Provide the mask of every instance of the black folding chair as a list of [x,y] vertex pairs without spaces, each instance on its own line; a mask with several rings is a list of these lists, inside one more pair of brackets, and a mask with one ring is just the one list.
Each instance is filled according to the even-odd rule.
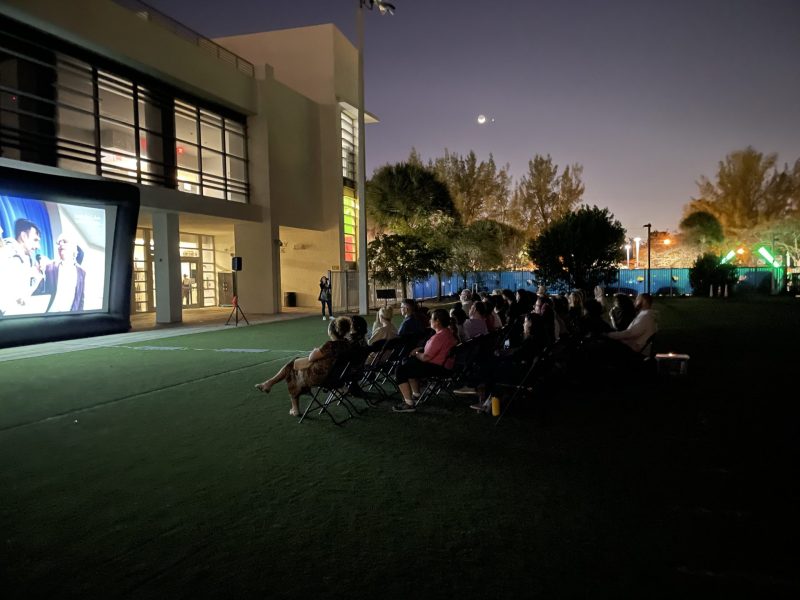
[[506,401],[502,411],[495,423],[497,425],[515,400],[519,397],[525,394],[532,394],[535,385],[540,379],[548,368],[552,358],[552,348],[544,350],[540,355],[534,357],[527,366],[520,380],[515,383],[503,382],[497,382],[494,386],[513,390],[511,397]]
[[414,404],[418,405],[433,397],[446,393],[454,400],[456,400],[453,390],[464,384],[468,374],[475,364],[482,350],[482,335],[453,346],[448,354],[448,359],[454,360],[452,369],[447,370],[438,375],[430,376],[426,379],[426,385]]
[[364,388],[368,390],[376,390],[383,397],[389,396],[384,387],[388,382],[393,388],[392,393],[400,393],[399,386],[396,380],[396,373],[397,369],[404,359],[408,357],[411,351],[420,345],[426,334],[419,335],[415,334],[407,336],[400,336],[388,341],[383,347],[381,360],[377,364],[365,366],[365,383]]
[[[355,413],[359,412],[348,397],[348,387],[347,376],[352,359],[350,354],[346,353],[337,358],[324,382],[313,388],[309,393],[311,399],[298,422],[303,421],[312,409],[319,409],[319,415],[325,413],[336,425],[340,425],[345,421],[353,417]],[[338,405],[342,405],[347,413],[345,418],[338,420],[331,411],[331,406],[334,402]]]

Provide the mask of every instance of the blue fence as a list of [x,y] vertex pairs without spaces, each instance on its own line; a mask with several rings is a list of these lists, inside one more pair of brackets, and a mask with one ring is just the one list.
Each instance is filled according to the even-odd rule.
[[[467,277],[465,286],[463,277],[459,275],[442,276],[440,293],[444,296],[456,294],[465,287],[478,291],[491,291],[495,289],[508,289],[515,291],[520,288],[536,291],[539,285],[537,278],[532,271],[492,271],[470,273]],[[665,269],[651,269],[651,293],[663,295],[690,295],[693,291],[689,282],[689,268],[669,268]],[[774,270],[780,281],[783,275],[783,269],[774,269],[767,267],[740,267],[736,269],[739,282],[738,287],[756,291],[769,292]],[[619,270],[617,280],[605,286],[607,293],[623,292],[633,294],[644,293],[647,289],[647,270],[643,269]],[[413,297],[417,299],[433,298],[437,296],[437,276],[432,276],[427,279],[413,284]],[[569,290],[562,287],[551,287],[547,290],[552,294]]]

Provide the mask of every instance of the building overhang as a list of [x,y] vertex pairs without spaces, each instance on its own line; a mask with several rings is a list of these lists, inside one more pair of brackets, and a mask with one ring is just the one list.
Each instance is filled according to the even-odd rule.
[[[358,108],[347,102],[342,100],[338,100],[339,104],[342,109],[354,118],[358,118]],[[365,124],[374,124],[380,122],[377,116],[367,111],[364,110]]]

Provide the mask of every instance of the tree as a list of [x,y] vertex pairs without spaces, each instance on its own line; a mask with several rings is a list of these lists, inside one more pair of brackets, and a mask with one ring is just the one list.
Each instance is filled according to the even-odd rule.
[[582,166],[575,164],[564,169],[559,177],[558,166],[554,164],[550,155],[542,156],[537,154],[528,164],[528,173],[519,180],[515,190],[512,202],[518,226],[524,230],[529,237],[534,237],[545,230],[550,224],[567,214],[579,204],[585,188],[581,180]]
[[787,218],[766,223],[752,231],[747,243],[752,246],[765,246],[786,265],[784,255],[788,254],[792,265],[800,265],[800,213],[787,217]]
[[502,241],[510,228],[498,222],[484,219],[475,221],[462,229],[453,237],[450,248],[450,263],[452,271],[461,275],[465,288],[467,284],[467,277],[470,272],[499,269],[503,264],[504,258]]
[[612,282],[616,276],[616,264],[620,250],[625,238],[625,230],[608,210],[595,207],[582,206],[578,211],[568,213],[550,224],[541,235],[531,241],[528,246],[528,254],[536,266],[537,275],[550,282],[560,281],[574,288],[590,291],[597,285]]
[[697,211],[689,214],[680,222],[679,227],[684,237],[684,241],[688,244],[699,247],[705,251],[710,244],[717,244],[723,241],[724,235],[722,225],[718,219],[714,215],[707,211]]
[[379,232],[390,230],[401,233],[417,233],[427,228],[436,227],[437,222],[443,219],[458,219],[448,188],[438,179],[432,170],[415,164],[400,163],[396,165],[387,165],[375,171],[367,186],[367,212],[375,230]]
[[[449,190],[462,221],[467,224],[489,216],[502,217],[506,215],[509,203],[510,176],[508,174],[508,166],[498,169],[491,154],[488,161],[478,161],[474,151],[470,151],[465,157],[445,149],[445,155],[430,161],[429,166]],[[412,149],[411,160],[418,157]]]
[[709,252],[698,256],[693,266],[689,272],[689,281],[694,291],[694,295],[701,296],[708,296],[712,285],[716,288],[723,287],[727,285],[731,287],[737,282],[736,267],[731,264],[720,264],[721,260],[719,256]]
[[730,153],[721,161],[714,182],[702,175],[698,183],[700,197],[692,199],[686,209],[687,214],[703,211],[710,213],[719,219],[727,234],[735,234],[764,223],[784,218],[796,207],[800,180],[800,166],[796,162],[792,171],[786,165],[782,171],[777,171],[777,154],[765,155],[749,146],[743,150]]
[[421,280],[440,269],[446,258],[440,250],[432,248],[419,237],[412,235],[392,234],[394,235],[378,235],[373,241],[368,244],[368,264],[375,280],[385,284],[393,284],[400,280],[404,294],[410,282]]

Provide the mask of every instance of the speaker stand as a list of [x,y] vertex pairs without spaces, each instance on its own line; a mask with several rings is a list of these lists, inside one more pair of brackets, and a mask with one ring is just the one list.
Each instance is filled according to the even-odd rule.
[[230,324],[231,320],[234,319],[234,325],[238,327],[240,317],[249,327],[249,322],[239,304],[238,299],[237,272],[233,270],[233,298],[232,300],[233,308],[225,324],[226,326]]
[[239,322],[240,318],[248,325],[250,324],[238,303],[238,297],[234,296],[233,301],[233,308],[225,324],[226,326],[230,324],[231,320],[234,319],[234,325],[238,327]]

